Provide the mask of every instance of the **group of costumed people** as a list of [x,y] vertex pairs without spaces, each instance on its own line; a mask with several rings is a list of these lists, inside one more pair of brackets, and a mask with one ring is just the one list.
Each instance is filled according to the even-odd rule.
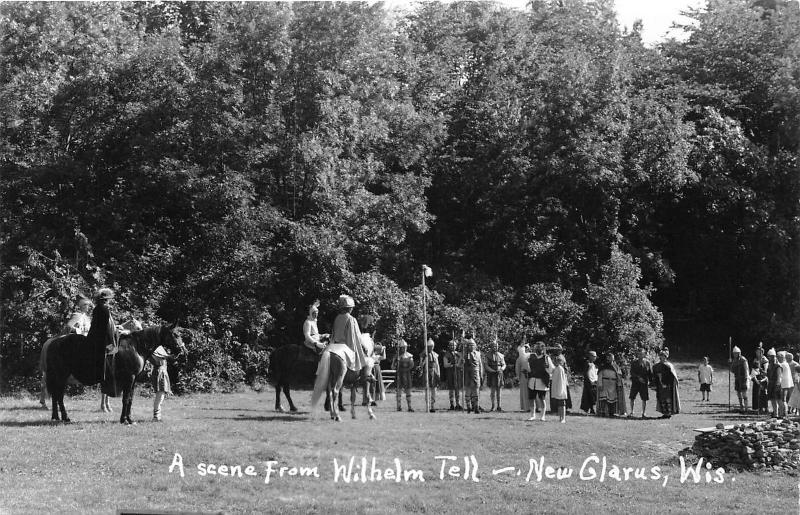
[[[436,412],[437,389],[441,384],[448,389],[449,410],[477,413],[486,411],[479,405],[479,392],[484,385],[489,386],[491,405],[488,411],[502,412],[501,391],[505,383],[506,362],[496,339],[491,345],[491,351],[485,354],[477,350],[477,342],[472,338],[463,338],[460,351],[455,340],[449,341],[447,350],[441,357],[434,349],[434,341],[428,338],[425,350],[417,357],[410,353],[406,340],[399,340],[391,366],[395,374],[396,405],[399,412],[403,410],[403,396],[407,411],[412,412],[412,385],[415,373],[428,374],[429,410]],[[587,356],[588,366],[584,374],[584,384],[580,408],[587,413],[605,417],[633,415],[636,397],[640,397],[644,419],[650,387],[656,390],[657,409],[665,419],[680,412],[677,372],[668,359],[669,354],[666,348],[659,353],[659,362],[652,366],[643,349],[630,368],[631,383],[629,399],[625,394],[626,390],[624,374],[612,353],[605,354],[598,368],[596,352],[590,351]],[[371,370],[374,381],[370,383],[372,403],[386,399],[381,363],[386,357],[386,348],[373,340],[375,320],[372,316],[353,317],[354,299],[343,294],[337,301],[339,312],[334,322],[331,334],[320,334],[318,327],[319,301],[312,304],[303,325],[304,343],[311,355],[319,358],[318,374],[329,358],[328,353],[334,352],[341,356],[350,369],[364,374]],[[517,348],[518,356],[515,368],[520,385],[520,409],[531,413],[529,420],[535,420],[540,413],[542,421],[548,411],[556,412],[564,423],[566,411],[572,408],[572,399],[569,387],[570,372],[561,345],[556,345],[548,356],[544,342],[537,342],[532,349],[525,342]],[[630,400],[630,412],[627,404],[626,399]]]
[[[103,361],[96,364],[98,370],[104,370],[104,379],[101,383],[101,398],[100,411],[111,412],[109,396],[117,397],[118,393],[114,389],[114,382],[107,375],[110,367],[106,367],[106,361],[110,361],[119,343],[120,339],[134,331],[142,331],[142,324],[134,319],[123,325],[117,325],[111,312],[115,293],[109,288],[103,287],[94,294],[94,301],[83,295],[78,296],[75,305],[75,310],[56,337],[71,334],[85,335],[88,345],[100,344],[106,348],[106,355]],[[162,421],[162,403],[167,394],[172,394],[167,365],[174,357],[163,346],[159,346],[148,359],[153,368],[150,377],[154,393],[153,421]],[[39,402],[45,407],[46,364],[45,359],[47,348],[52,339],[44,343],[40,366],[42,373],[42,387]]]
[[734,388],[737,394],[740,412],[744,413],[748,412],[748,396],[752,399],[752,410],[759,414],[769,414],[773,417],[785,417],[791,414],[800,413],[800,363],[796,362],[792,353],[784,350],[778,351],[772,348],[765,352],[761,342],[755,350],[755,356],[751,364],[742,354],[739,346],[733,347],[730,372],[734,379]]

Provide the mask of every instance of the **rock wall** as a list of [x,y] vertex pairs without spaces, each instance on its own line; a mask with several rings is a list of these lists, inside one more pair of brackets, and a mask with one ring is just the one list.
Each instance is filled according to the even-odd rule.
[[701,433],[696,436],[692,450],[698,457],[703,457],[715,467],[739,470],[800,470],[800,423],[786,419],[760,423],[741,424],[726,429],[720,423],[715,430]]

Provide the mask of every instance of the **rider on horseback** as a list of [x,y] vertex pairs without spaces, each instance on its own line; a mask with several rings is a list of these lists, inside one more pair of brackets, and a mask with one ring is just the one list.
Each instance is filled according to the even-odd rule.
[[347,295],[341,295],[338,300],[337,305],[339,313],[334,321],[331,336],[331,342],[324,351],[323,360],[326,354],[332,352],[340,356],[345,362],[348,368],[355,371],[360,371],[365,377],[369,372],[365,370],[366,358],[361,342],[361,332],[357,321],[351,314],[355,305],[353,298]]
[[110,302],[114,297],[114,292],[109,288],[102,288],[95,294],[95,307],[92,313],[92,318],[87,340],[99,351],[96,355],[98,360],[97,367],[104,379],[101,388],[102,393],[108,395],[115,395],[110,375],[105,373],[105,356],[116,351],[118,340],[117,328],[110,311]]
[[330,335],[326,334],[320,334],[318,328],[317,323],[319,302],[318,300],[309,306],[308,316],[303,324],[304,346],[313,352],[314,362],[325,348]]

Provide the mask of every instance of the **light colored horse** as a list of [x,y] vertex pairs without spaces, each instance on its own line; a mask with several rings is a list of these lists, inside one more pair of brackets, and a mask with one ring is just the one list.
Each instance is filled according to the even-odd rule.
[[370,420],[376,418],[371,406],[372,400],[369,391],[369,385],[374,379],[371,366],[365,366],[361,373],[348,369],[343,358],[334,352],[324,352],[321,358],[319,371],[315,382],[314,391],[312,395],[312,411],[315,412],[322,397],[323,392],[326,392],[329,398],[329,408],[331,419],[337,422],[341,421],[337,408],[340,392],[343,386],[349,386],[351,390],[351,417],[356,420],[355,406],[356,402],[356,387],[360,385],[363,389],[363,403],[367,408]]

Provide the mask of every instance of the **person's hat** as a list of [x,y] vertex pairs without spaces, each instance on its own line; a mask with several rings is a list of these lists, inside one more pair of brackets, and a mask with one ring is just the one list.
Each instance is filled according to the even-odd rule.
[[398,347],[401,348],[405,348],[408,346],[407,342],[403,339],[401,339],[398,344]]
[[347,295],[340,295],[337,304],[338,308],[351,308],[355,307],[355,304],[353,298]]
[[102,288],[97,291],[97,292],[95,296],[96,299],[101,300],[109,300],[114,298],[114,292],[109,288]]
[[597,357],[597,353],[595,351],[591,350],[588,353],[589,356],[593,357]]
[[79,307],[80,306],[84,304],[90,304],[92,303],[91,299],[90,299],[83,295],[78,295],[76,299],[76,303]]
[[472,338],[467,338],[466,340],[465,338],[465,343],[468,344],[476,344],[476,341]]
[[737,353],[741,354],[741,351],[739,347],[738,346],[734,346],[732,351],[733,353]]
[[561,344],[560,343],[556,343],[552,348],[554,350],[559,352],[563,352],[563,348]]
[[428,339],[427,342],[427,347],[433,347],[434,345],[434,341],[432,339]]
[[777,352],[777,356],[780,356],[785,358],[786,354],[786,351],[782,350]]
[[766,355],[769,356],[776,356],[776,352],[774,348],[770,348],[767,353]]

